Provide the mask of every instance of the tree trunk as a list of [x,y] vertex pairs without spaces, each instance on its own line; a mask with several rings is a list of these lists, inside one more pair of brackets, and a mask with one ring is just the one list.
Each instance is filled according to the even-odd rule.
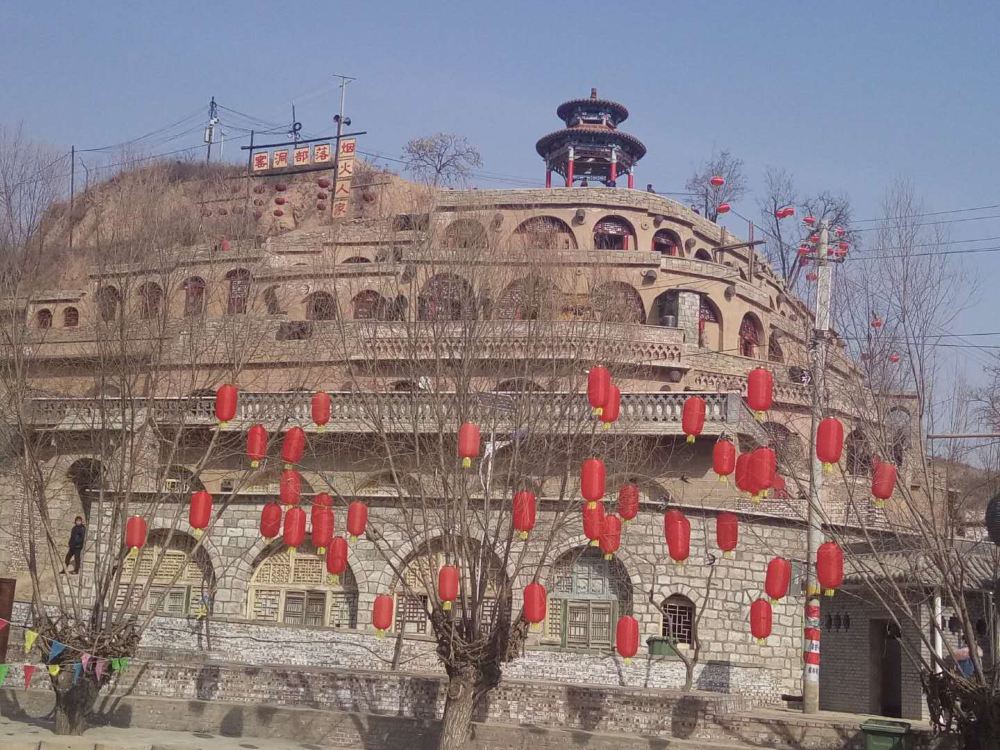
[[470,736],[472,717],[476,702],[477,674],[474,668],[455,669],[449,675],[448,690],[442,720],[438,746],[438,750],[463,750]]
[[74,685],[72,669],[65,669],[52,680],[56,700],[55,709],[55,734],[60,735],[81,735],[88,727],[98,695],[98,687],[90,676],[82,676]]

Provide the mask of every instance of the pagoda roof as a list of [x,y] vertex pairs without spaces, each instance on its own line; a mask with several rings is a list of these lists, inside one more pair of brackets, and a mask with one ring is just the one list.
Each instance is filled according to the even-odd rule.
[[646,154],[646,148],[640,140],[630,134],[613,129],[578,126],[579,127],[566,128],[555,131],[540,138],[536,144],[536,152],[545,159],[556,147],[564,143],[573,141],[612,145],[616,143],[629,153],[636,162]]
[[557,107],[557,116],[564,121],[568,121],[575,109],[607,110],[611,112],[616,123],[620,123],[627,119],[629,115],[627,108],[620,103],[609,100],[591,97],[566,101]]

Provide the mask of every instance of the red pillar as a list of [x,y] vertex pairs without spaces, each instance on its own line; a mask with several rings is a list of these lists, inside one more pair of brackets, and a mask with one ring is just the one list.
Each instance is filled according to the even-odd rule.
[[545,180],[545,188],[552,188],[552,169],[546,169]]
[[628,189],[634,189],[634,174],[632,169],[630,168],[628,172],[627,185]]
[[609,174],[610,182],[613,184],[617,181],[617,154],[615,149],[613,148],[611,153]]
[[573,187],[574,171],[574,150],[571,146],[568,150],[568,156],[566,178],[566,187]]

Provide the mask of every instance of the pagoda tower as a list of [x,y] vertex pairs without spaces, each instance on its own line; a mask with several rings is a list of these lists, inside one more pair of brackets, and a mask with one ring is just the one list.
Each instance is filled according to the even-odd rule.
[[634,164],[646,154],[646,147],[636,138],[617,129],[628,116],[628,109],[617,102],[598,98],[596,87],[592,88],[590,98],[566,101],[557,108],[557,116],[564,121],[566,127],[540,138],[535,148],[546,164],[546,187],[551,187],[553,171],[564,177],[566,187],[571,187],[578,181],[585,187],[592,180],[602,185],[614,186],[620,174],[626,173],[628,189],[634,188]]

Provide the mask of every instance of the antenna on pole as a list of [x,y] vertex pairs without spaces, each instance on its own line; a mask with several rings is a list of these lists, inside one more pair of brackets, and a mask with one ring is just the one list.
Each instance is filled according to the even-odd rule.
[[204,135],[204,141],[207,145],[206,160],[206,165],[210,162],[212,146],[214,141],[215,127],[219,122],[217,110],[217,105],[213,96],[211,99],[209,107],[209,120]]
[[[340,79],[340,89],[341,89],[339,113],[333,117],[337,127],[333,167],[334,193],[336,199],[336,186],[339,174],[339,166],[340,146],[342,135],[343,127],[352,125],[349,117],[345,117],[344,113],[346,93],[346,89],[349,84],[357,79],[356,78],[334,73],[334,77]],[[331,211],[333,211],[333,205],[336,201],[331,201]]]

